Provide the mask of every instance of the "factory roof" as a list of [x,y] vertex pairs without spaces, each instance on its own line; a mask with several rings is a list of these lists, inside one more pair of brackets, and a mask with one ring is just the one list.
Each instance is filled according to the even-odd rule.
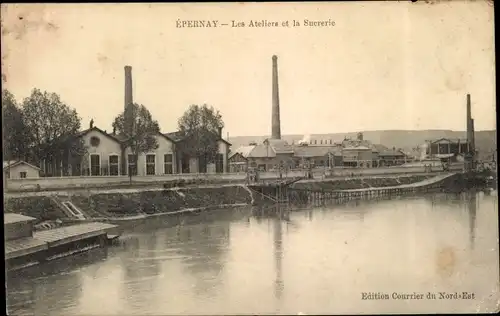
[[373,144],[372,147],[372,151],[377,152],[382,152],[389,149],[389,148],[381,144]]
[[347,146],[349,147],[345,147],[344,150],[370,150],[371,148],[364,146]]
[[276,157],[276,152],[272,146],[268,146],[263,144],[260,144],[255,146],[249,154],[248,157],[257,158],[261,158],[268,157],[273,158],[271,157]]
[[294,148],[294,156],[299,157],[322,157],[327,155],[330,153],[335,154],[333,155],[341,156],[341,149],[339,148],[334,147],[330,146],[298,146]]
[[379,156],[403,156],[406,154],[400,150],[397,150],[389,149],[387,150],[386,150],[379,152]]
[[288,144],[285,140],[279,139],[273,139],[269,138],[264,141],[264,145],[266,142],[272,147],[276,154],[294,153],[293,148],[293,147]]

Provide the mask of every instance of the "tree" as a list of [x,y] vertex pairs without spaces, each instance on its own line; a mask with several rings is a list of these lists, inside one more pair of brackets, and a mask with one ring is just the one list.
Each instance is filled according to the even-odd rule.
[[46,162],[50,162],[55,165],[59,162],[63,161],[63,172],[67,174],[68,161],[69,153],[73,156],[80,156],[84,154],[85,150],[83,143],[77,136],[81,126],[81,120],[76,111],[65,104],[56,93],[43,92],[38,89],[33,89],[31,95],[23,100],[22,107],[23,120],[28,134],[29,145],[33,155],[34,160],[38,162],[42,160]]
[[6,90],[2,90],[2,108],[3,124],[2,126],[3,142],[4,160],[27,160],[28,152],[28,148],[27,144],[29,141],[29,135],[25,126],[21,110],[18,106],[13,94]]
[[178,128],[183,140],[182,145],[182,152],[187,155],[203,159],[206,163],[210,163],[214,162],[219,149],[218,145],[218,141],[221,137],[220,132],[224,125],[220,112],[212,107],[205,104],[204,106],[191,105],[188,109],[178,121]]
[[[129,147],[135,160],[134,162],[137,167],[138,156],[139,154],[148,152],[158,148],[158,143],[155,136],[161,132],[157,121],[153,119],[151,114],[145,106],[133,103],[127,106],[124,112],[116,117],[112,125],[117,134],[122,136],[120,137],[124,139],[122,143],[122,170],[125,170],[125,150]],[[132,170],[127,170],[131,181],[132,178]]]

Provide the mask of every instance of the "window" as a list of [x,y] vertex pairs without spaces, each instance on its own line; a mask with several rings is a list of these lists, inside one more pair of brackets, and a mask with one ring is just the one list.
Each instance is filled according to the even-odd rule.
[[90,166],[91,176],[99,176],[100,174],[100,156],[97,154],[91,154],[90,157]]
[[118,155],[110,155],[109,158],[109,175],[114,176],[120,175],[119,174],[119,160]]
[[165,154],[164,157],[164,174],[172,174],[173,172],[173,155],[171,154]]
[[224,165],[223,161],[224,159],[222,154],[216,154],[215,161],[216,169],[216,173],[223,173],[223,165]]
[[137,175],[136,157],[135,155],[131,154],[129,154],[128,157],[128,170],[129,174],[133,176],[133,175]]
[[27,172],[23,171],[24,172],[20,172],[20,178],[26,178],[27,176]]
[[153,154],[150,154],[146,155],[146,175],[155,175],[155,155]]

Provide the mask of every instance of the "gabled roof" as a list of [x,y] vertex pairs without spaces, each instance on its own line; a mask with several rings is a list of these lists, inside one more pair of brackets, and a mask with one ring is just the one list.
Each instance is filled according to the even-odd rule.
[[264,145],[267,142],[273,149],[274,150],[276,154],[283,154],[292,153],[294,152],[293,147],[288,144],[285,140],[279,139],[273,139],[269,138],[264,141]]
[[257,158],[265,158],[270,157],[268,158],[276,157],[276,153],[273,147],[271,146],[267,146],[263,144],[261,144],[254,146],[254,147],[249,154],[248,157]]
[[14,167],[18,165],[23,164],[27,165],[38,170],[40,170],[40,168],[34,165],[28,163],[24,161],[4,161],[3,164],[3,169],[6,170],[6,169]]
[[60,137],[55,139],[54,142],[59,143],[65,143],[74,140],[75,138],[79,138],[84,136],[90,132],[92,131],[96,131],[113,140],[114,141],[119,142],[123,141],[117,137],[117,135],[110,134],[94,126],[90,128],[76,133],[71,135],[64,135]]
[[75,135],[75,137],[81,137],[87,134],[92,131],[96,131],[108,137],[117,142],[121,142],[121,140],[120,139],[115,136],[117,135],[110,134],[102,130],[95,126],[80,132]]
[[431,141],[432,144],[439,143],[447,142],[448,143],[459,143],[457,142],[463,143],[467,143],[467,139],[461,138],[443,138],[445,137],[434,140]]
[[242,158],[246,160],[247,159],[242,153],[238,152],[232,152],[228,155],[228,159],[230,159],[236,156],[236,155],[240,155]]
[[239,153],[245,158],[249,156],[251,152],[256,146],[257,145],[250,145],[246,146],[241,146],[234,151],[235,153]]

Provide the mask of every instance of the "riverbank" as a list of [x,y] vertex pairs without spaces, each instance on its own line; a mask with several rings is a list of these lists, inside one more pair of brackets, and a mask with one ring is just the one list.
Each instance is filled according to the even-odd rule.
[[[98,190],[74,192],[53,192],[49,195],[41,196],[10,196],[5,202],[5,210],[37,218],[39,223],[45,221],[53,221],[60,218],[63,222],[75,222],[76,219],[68,217],[68,212],[63,211],[60,206],[51,195],[57,195],[58,199],[70,202],[83,214],[87,221],[107,221],[120,222],[170,214],[186,214],[206,211],[214,208],[235,207],[254,204],[258,205],[264,203],[266,198],[251,190],[242,184],[172,188],[156,188]],[[316,180],[305,180],[294,183],[291,187],[330,190],[344,190],[374,187],[386,187],[419,182],[432,177],[432,175],[404,175],[398,176]]]

